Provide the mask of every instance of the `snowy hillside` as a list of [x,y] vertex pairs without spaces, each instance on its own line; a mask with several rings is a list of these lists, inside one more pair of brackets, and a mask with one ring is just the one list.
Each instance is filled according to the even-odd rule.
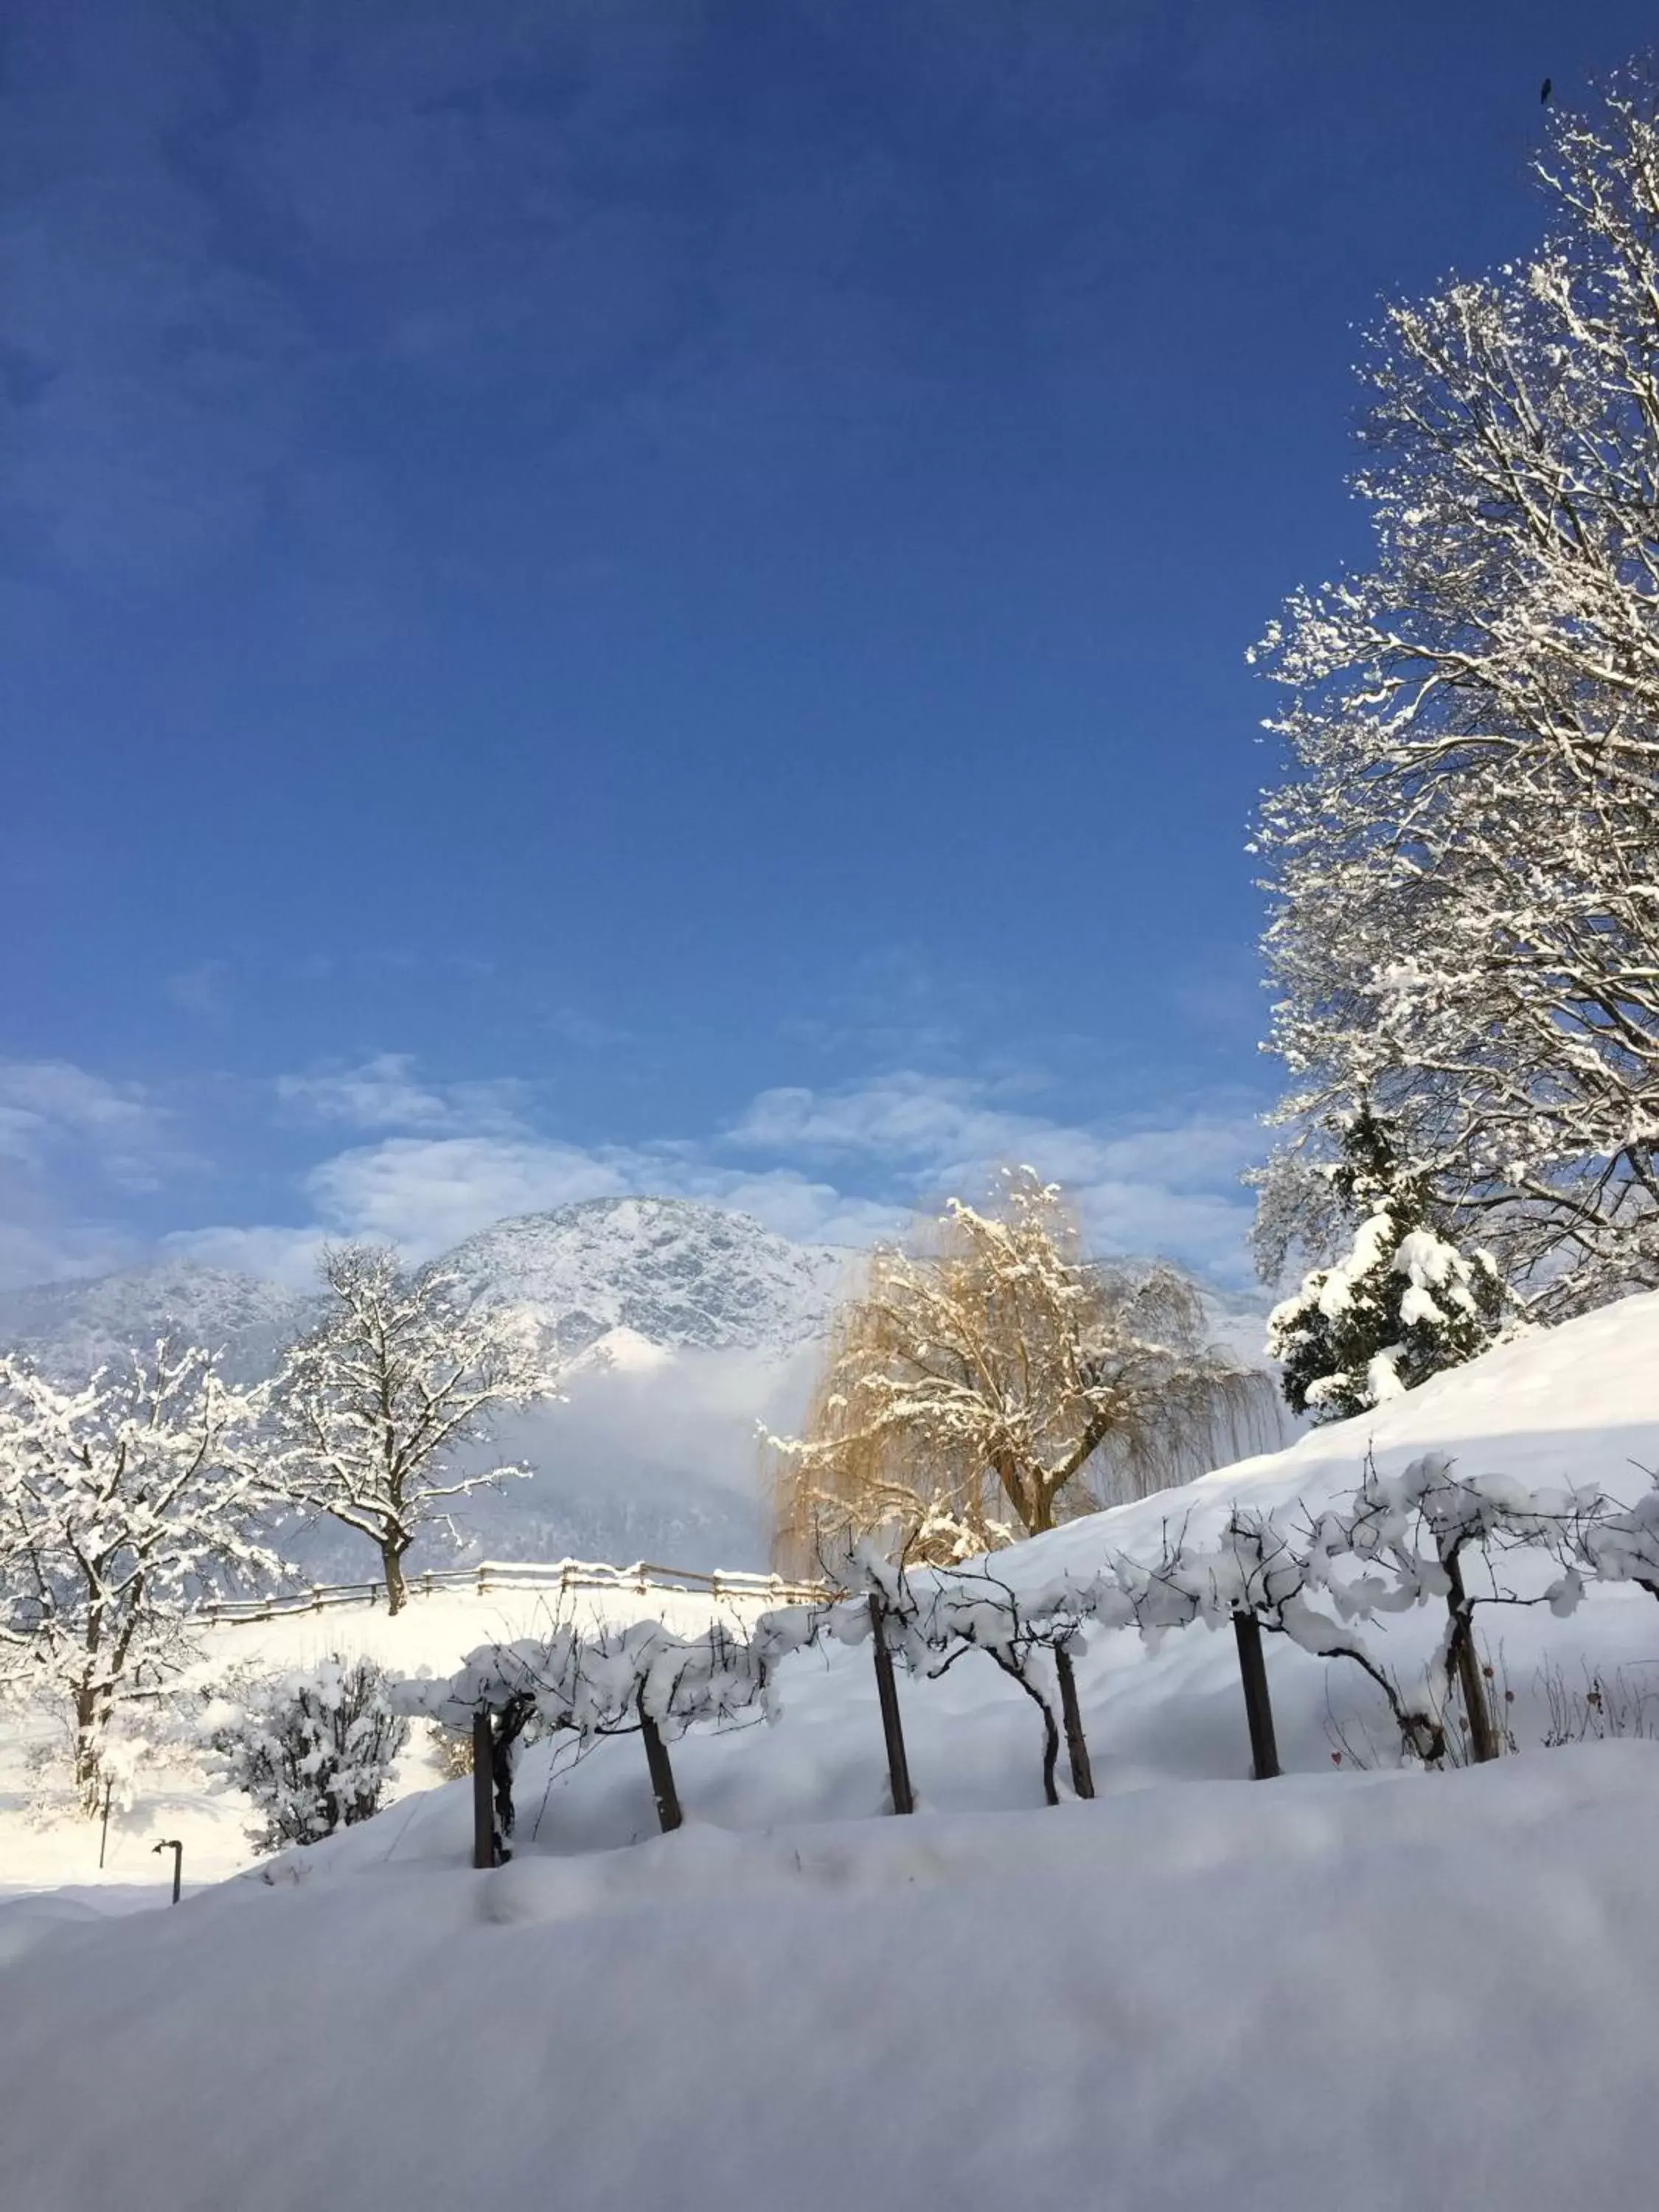
[[[1232,1637],[1194,1626],[1148,1647],[1132,1630],[1094,1631],[1078,1673],[1099,1797],[1044,1809],[1032,1705],[978,1654],[938,1680],[899,1681],[918,1814],[891,1818],[868,1648],[803,1651],[781,1666],[776,1718],[680,1739],[672,1759],[688,1826],[659,1837],[638,1737],[602,1740],[577,1764],[536,1746],[520,1762],[514,1860],[490,1874],[469,1868],[469,1786],[452,1784],[181,1908],[95,1924],[95,1889],[0,1907],[0,2121],[9,2188],[33,2212],[83,2212],[116,2172],[130,2212],[279,2212],[322,2197],[340,2212],[531,2200],[550,2185],[574,2212],[663,2203],[709,2208],[782,2172],[800,2212],[894,2202],[983,2212],[1051,2200],[1184,2212],[1389,2211],[1455,2203],[1534,2212],[1646,2201],[1659,1968],[1648,1842],[1659,1820],[1659,1744],[1625,1740],[1542,1749],[1571,1692],[1580,1719],[1650,1738],[1659,1728],[1659,1605],[1633,1589],[1595,1587],[1575,1614],[1517,1607],[1485,1625],[1520,1753],[1475,1771],[1357,1771],[1340,1741],[1389,1758],[1370,1684],[1272,1637],[1267,1656],[1286,1778],[1251,1782]],[[1171,1519],[1212,1530],[1234,1503],[1313,1512],[1352,1489],[1370,1450],[1385,1471],[1435,1448],[1467,1472],[1643,1493],[1659,1456],[1659,1294],[1505,1347],[1361,1419],[998,1556],[1017,1587],[1158,1547]],[[1387,1631],[1403,1663],[1432,1625],[1412,1613]],[[1591,1680],[1625,1688],[1589,1706]]]

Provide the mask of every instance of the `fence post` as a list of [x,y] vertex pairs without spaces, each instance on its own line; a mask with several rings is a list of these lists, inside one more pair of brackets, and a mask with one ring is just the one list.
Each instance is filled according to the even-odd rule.
[[495,1822],[493,1741],[491,1716],[488,1708],[481,1705],[474,1711],[472,1729],[473,1867],[477,1869],[491,1869],[496,1863]]
[[896,1814],[908,1814],[914,1812],[914,1799],[908,1767],[892,1658],[885,1637],[885,1612],[878,1595],[872,1592],[869,1599],[876,1677],[887,1757],[893,1810]]
[[638,1698],[638,1710],[651,1784],[662,1832],[665,1833],[677,1830],[684,1821],[667,1747],[654,1718],[645,1710],[643,1686]]
[[1059,1681],[1064,1726],[1074,1792],[1078,1798],[1092,1800],[1095,1795],[1091,1763],[1085,1740],[1071,1656],[1064,1642],[1054,1645],[1054,1662]]
[[1273,1778],[1279,1774],[1273,1715],[1264,1663],[1260,1623],[1255,1613],[1241,1610],[1232,1613],[1251,1747],[1255,1779]]

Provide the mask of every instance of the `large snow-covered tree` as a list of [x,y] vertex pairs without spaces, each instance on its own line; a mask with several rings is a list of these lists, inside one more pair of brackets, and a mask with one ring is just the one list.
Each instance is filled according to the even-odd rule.
[[391,1612],[401,1611],[407,1594],[402,1561],[421,1528],[441,1518],[445,1501],[529,1469],[515,1463],[466,1470],[458,1461],[489,1445],[496,1413],[552,1394],[555,1376],[532,1326],[519,1313],[470,1297],[465,1285],[438,1267],[407,1272],[387,1248],[356,1244],[331,1249],[322,1261],[329,1308],[320,1322],[289,1350],[273,1390],[276,1465],[283,1488],[295,1501],[369,1538],[380,1553]]
[[919,1225],[908,1245],[877,1248],[862,1288],[836,1314],[803,1436],[776,1445],[776,1550],[780,1562],[801,1570],[847,1532],[888,1531],[911,1557],[947,1562],[1054,1526],[1057,1517],[1123,1494],[1142,1494],[1233,1455],[1273,1407],[1267,1379],[1210,1343],[1198,1288],[1172,1266],[1118,1267],[1088,1260],[1059,1189],[1027,1168],[1005,1172],[1000,1204],[983,1212],[954,1199],[939,1221]]
[[76,1783],[88,1803],[96,1793],[101,1744],[118,1703],[156,1691],[191,1656],[190,1610],[204,1591],[230,1576],[272,1572],[276,1564],[254,1532],[273,1498],[254,1448],[258,1396],[228,1388],[205,1352],[165,1344],[76,1388],[63,1388],[15,1357],[0,1358],[0,1671],[33,1692],[63,1697],[73,1724]]
[[1334,1200],[1354,1229],[1347,1250],[1331,1265],[1310,1272],[1295,1294],[1275,1308],[1268,1320],[1267,1350],[1280,1364],[1282,1387],[1292,1410],[1325,1422],[1358,1413],[1475,1355],[1492,1340],[1501,1313],[1502,1284],[1495,1262],[1486,1251],[1462,1252],[1446,1233],[1426,1176],[1401,1159],[1390,1129],[1367,1108],[1350,1119],[1340,1133],[1339,1159],[1328,1173]]
[[1492,1249],[1524,1303],[1556,1316],[1659,1280],[1659,87],[1634,70],[1614,82],[1595,121],[1562,115],[1539,169],[1551,210],[1546,241],[1527,258],[1388,312],[1368,368],[1372,398],[1356,488],[1372,507],[1376,556],[1369,571],[1293,597],[1263,649],[1289,700],[1273,727],[1289,742],[1294,773],[1265,803],[1260,835],[1275,901],[1265,948],[1279,996],[1272,1037],[1292,1078],[1283,1116],[1297,1133],[1273,1176],[1268,1264],[1319,1210],[1318,1179],[1296,1176],[1328,1119],[1371,1101],[1402,1129],[1462,1234]]

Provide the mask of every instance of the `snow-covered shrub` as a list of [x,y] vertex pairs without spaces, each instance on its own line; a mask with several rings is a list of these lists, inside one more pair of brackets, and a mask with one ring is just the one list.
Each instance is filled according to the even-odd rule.
[[1274,1308],[1268,1322],[1267,1352],[1281,1363],[1283,1391],[1292,1409],[1319,1422],[1346,1419],[1394,1397],[1486,1348],[1498,1328],[1503,1290],[1495,1263],[1484,1250],[1465,1255],[1449,1240],[1425,1176],[1400,1158],[1395,1133],[1367,1109],[1352,1117],[1341,1132],[1340,1161],[1328,1170],[1334,1203],[1355,1226],[1348,1251],[1334,1263],[1308,1273],[1297,1293]]
[[377,1810],[394,1762],[408,1737],[410,1722],[394,1710],[388,1695],[391,1677],[371,1659],[347,1660],[336,1653],[309,1671],[283,1674],[251,1689],[240,1713],[214,1729],[210,1738],[225,1778],[248,1795],[265,1819],[252,1838],[263,1850],[310,1843],[371,1816]]

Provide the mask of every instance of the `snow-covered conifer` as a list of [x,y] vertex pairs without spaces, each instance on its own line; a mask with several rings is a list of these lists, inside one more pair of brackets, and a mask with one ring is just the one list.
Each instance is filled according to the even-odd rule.
[[325,1253],[323,1270],[331,1304],[322,1322],[289,1351],[274,1389],[276,1464],[289,1496],[371,1539],[380,1552],[391,1611],[399,1612],[406,1596],[402,1560],[418,1532],[440,1517],[444,1501],[529,1469],[514,1463],[470,1473],[457,1467],[458,1456],[490,1442],[492,1413],[552,1393],[554,1379],[530,1324],[511,1310],[465,1297],[461,1282],[436,1267],[405,1273],[389,1249],[353,1244]]
[[205,1590],[229,1577],[274,1573],[276,1563],[253,1533],[272,1496],[253,1447],[259,1400],[226,1385],[207,1353],[164,1344],[115,1370],[100,1370],[79,1388],[62,1388],[14,1357],[0,1358],[0,1674],[65,1699],[73,1727],[76,1779],[88,1808],[96,1798],[101,1742],[119,1701],[155,1692],[192,1654],[189,1609]]
[[[1262,648],[1289,700],[1273,727],[1289,742],[1295,773],[1266,799],[1260,835],[1275,902],[1265,949],[1279,994],[1272,1038],[1292,1079],[1282,1118],[1316,1146],[1324,1121],[1371,1099],[1401,1129],[1466,1237],[1496,1251],[1507,1281],[1545,1318],[1659,1282],[1659,407],[1655,404],[1654,300],[1659,296],[1659,88],[1644,70],[1615,80],[1597,122],[1562,113],[1540,168],[1552,216],[1545,242],[1525,259],[1389,311],[1368,370],[1373,400],[1356,488],[1373,509],[1377,556],[1370,570],[1294,596]],[[1319,1205],[1318,1180],[1279,1175],[1272,1188]],[[1271,1243],[1297,1227],[1295,1204],[1271,1226]]]
[[1268,1320],[1267,1351],[1281,1363],[1283,1389],[1291,1409],[1325,1422],[1363,1412],[1475,1355],[1489,1343],[1498,1325],[1503,1290],[1495,1263],[1484,1250],[1464,1255],[1443,1232],[1428,1176],[1400,1160],[1392,1131],[1366,1107],[1349,1119],[1340,1135],[1340,1158],[1328,1172],[1336,1201],[1354,1229],[1347,1251],[1331,1265],[1309,1273],[1296,1294],[1276,1307]]

